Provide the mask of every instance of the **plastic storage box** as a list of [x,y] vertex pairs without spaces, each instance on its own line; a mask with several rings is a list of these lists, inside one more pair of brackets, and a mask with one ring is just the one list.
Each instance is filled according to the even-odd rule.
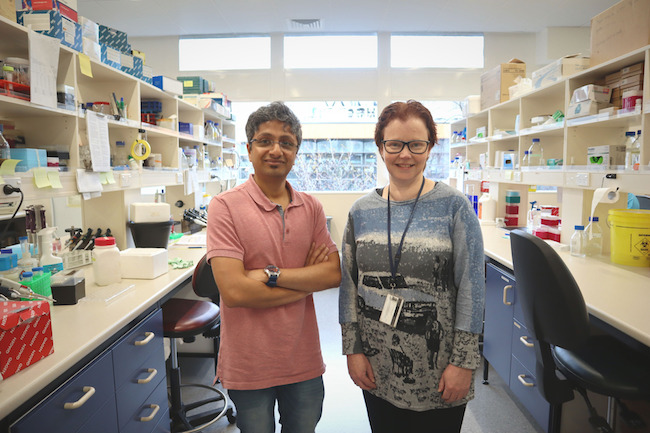
[[168,272],[168,257],[167,250],[163,248],[130,248],[120,252],[121,260],[121,268],[122,278],[137,279],[153,279],[163,274]]

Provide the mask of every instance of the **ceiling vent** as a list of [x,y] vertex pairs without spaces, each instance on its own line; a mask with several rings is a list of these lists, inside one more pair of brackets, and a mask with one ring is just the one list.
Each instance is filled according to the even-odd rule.
[[289,23],[289,29],[295,31],[309,31],[320,30],[322,22],[320,19],[290,19],[288,25]]

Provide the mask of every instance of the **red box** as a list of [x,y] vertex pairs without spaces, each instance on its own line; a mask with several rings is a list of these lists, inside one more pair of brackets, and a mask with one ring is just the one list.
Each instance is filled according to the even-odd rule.
[[54,352],[51,324],[50,304],[44,301],[7,301],[0,303],[0,374],[2,378],[6,378],[44,358]]

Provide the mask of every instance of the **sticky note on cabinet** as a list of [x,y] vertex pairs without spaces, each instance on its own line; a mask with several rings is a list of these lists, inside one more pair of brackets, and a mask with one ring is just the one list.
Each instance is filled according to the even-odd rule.
[[89,77],[93,78],[92,69],[92,68],[89,56],[83,53],[79,53],[78,56],[80,67],[81,72],[85,75]]
[[48,178],[53,189],[54,188],[59,189],[63,188],[63,186],[61,182],[59,172],[57,171],[48,171]]
[[34,168],[33,170],[34,182],[37,187],[40,188],[50,187],[51,185],[50,181],[47,174],[47,169],[43,167],[38,168]]
[[8,159],[3,161],[1,166],[0,167],[0,175],[14,175],[15,173],[15,169],[17,165],[21,160],[17,159]]

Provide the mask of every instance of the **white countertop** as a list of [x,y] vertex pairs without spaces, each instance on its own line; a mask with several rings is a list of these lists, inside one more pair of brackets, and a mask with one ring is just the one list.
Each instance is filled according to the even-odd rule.
[[[560,251],[559,255],[571,271],[582,292],[589,313],[640,342],[650,347],[650,267],[638,267],[618,265],[610,262],[609,256],[576,258],[567,251]],[[482,226],[485,254],[509,268],[513,268],[510,242],[505,230],[490,226]]]
[[[86,281],[86,296],[75,305],[51,307],[52,328],[54,343],[54,353],[0,382],[0,419],[5,417],[110,338],[193,274],[193,267],[175,270],[169,266],[169,271],[153,280],[123,279],[121,283],[103,287],[95,286],[91,266],[85,266],[84,270]],[[205,248],[190,248],[178,246],[169,246],[168,259],[179,257],[184,260],[193,260],[195,264],[206,252]]]

